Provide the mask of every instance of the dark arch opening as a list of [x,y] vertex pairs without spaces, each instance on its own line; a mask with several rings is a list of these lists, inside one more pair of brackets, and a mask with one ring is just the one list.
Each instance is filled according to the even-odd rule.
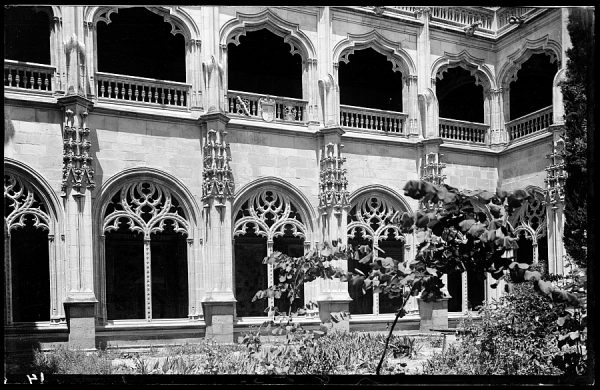
[[266,299],[258,300],[252,303],[252,298],[258,290],[265,290],[268,286],[268,278],[267,267],[261,263],[267,253],[267,241],[265,237],[258,236],[254,232],[254,226],[249,224],[246,234],[235,237],[234,241],[235,277],[236,316],[240,317],[251,316],[266,316],[265,310],[268,304]]
[[[373,293],[372,289],[363,294],[362,286],[356,286],[351,283],[348,283],[348,291],[352,300],[349,304],[349,310],[351,314],[373,314]],[[348,237],[348,245],[356,249],[360,246],[366,245],[372,248],[372,241],[362,237],[363,230],[361,228],[357,228],[353,237]],[[366,275],[371,271],[371,267],[369,263],[363,264],[358,261],[361,259],[348,258],[348,270],[355,272],[354,270],[358,269]],[[350,219],[352,212],[347,214]]]
[[443,73],[443,79],[437,78],[436,85],[436,94],[439,104],[439,116],[443,118],[460,120],[479,123],[484,123],[484,106],[483,87],[480,85],[475,85],[476,79],[465,69],[461,67],[452,67]]
[[462,284],[462,274],[459,272],[452,272],[447,275],[447,288],[448,292],[451,297],[448,301],[448,312],[462,312],[462,295],[463,291]]
[[[383,240],[380,240],[378,246],[385,252],[378,255],[381,257],[389,257],[400,262],[404,262],[404,241],[396,239],[391,230],[388,230],[387,234]],[[391,298],[383,293],[379,293],[379,314],[390,313],[395,313],[401,305],[402,301],[401,297],[395,298]]]
[[167,220],[165,224],[164,231],[151,234],[150,238],[152,285],[152,318],[184,318],[188,316],[188,285],[187,244],[186,237],[180,233],[174,232],[173,221]]
[[240,36],[239,46],[232,43],[228,44],[228,88],[234,90],[302,99],[302,59],[300,54],[290,54],[290,45],[284,42],[283,38],[278,36],[266,29],[262,29],[255,31],[247,32],[245,36]]
[[392,63],[382,54],[371,48],[361,49],[348,56],[349,63],[340,62],[338,73],[340,92],[340,103],[344,105],[378,109],[398,112],[402,112],[402,73],[398,71],[394,72]]
[[50,283],[49,262],[48,231],[34,227],[34,221],[32,216],[26,216],[25,226],[12,230],[10,240],[11,250],[12,308],[13,322],[23,322],[50,321]]
[[107,319],[111,320],[118,319],[145,319],[144,306],[144,261],[143,234],[129,231],[127,222],[122,221],[118,230],[112,231],[105,234],[106,291]]
[[4,8],[4,57],[11,60],[51,65],[50,46],[50,39],[51,19],[52,11],[50,7],[13,6],[13,7]]
[[116,13],[110,15],[111,24],[97,23],[97,51],[98,71],[119,74],[180,82],[186,82],[185,39],[181,34],[171,35],[171,25],[163,20],[163,17],[143,8],[136,7],[132,8],[122,8]]
[[552,95],[553,81],[558,69],[558,63],[550,63],[550,56],[543,53],[532,55],[528,60],[523,63],[517,74],[517,80],[510,83],[510,121],[549,106],[552,105]]
[[[273,238],[273,251],[278,251],[292,257],[300,257],[304,255],[304,239],[300,237],[296,237],[292,235],[292,231],[290,227],[286,227],[284,236]],[[279,299],[275,299],[275,305],[280,312],[287,314],[290,308],[290,304],[289,297],[283,296]],[[296,311],[300,308],[304,306],[304,290],[302,286],[294,299],[292,306],[292,312]],[[279,270],[275,270],[274,275],[274,282],[276,285],[279,281],[280,274]]]

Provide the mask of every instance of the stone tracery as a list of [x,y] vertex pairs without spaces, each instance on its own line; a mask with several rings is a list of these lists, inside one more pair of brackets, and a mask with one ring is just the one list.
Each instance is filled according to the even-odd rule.
[[306,238],[306,228],[298,211],[287,195],[279,193],[269,189],[254,192],[250,197],[240,208],[235,218],[234,236],[244,235],[249,227],[253,225],[253,231],[258,235],[267,238],[270,242],[276,237],[284,236],[286,229],[291,229],[292,234],[296,237]]

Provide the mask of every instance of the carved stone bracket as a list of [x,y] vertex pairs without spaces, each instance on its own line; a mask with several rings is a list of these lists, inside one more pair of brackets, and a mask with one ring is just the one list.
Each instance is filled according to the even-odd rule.
[[90,154],[91,143],[89,139],[90,131],[87,123],[87,119],[89,114],[87,105],[75,103],[76,104],[65,104],[64,109],[63,136],[63,174],[61,188],[61,195],[66,196],[67,187],[72,187],[80,194],[83,188],[93,189],[95,186],[94,177],[94,171]]
[[564,189],[567,177],[567,172],[565,171],[564,154],[564,140],[559,136],[553,145],[553,152],[545,156],[550,160],[550,164],[545,169],[547,174],[545,179],[546,187],[546,191],[550,204],[553,209],[557,208],[559,204],[563,204],[565,197],[565,189]]
[[420,179],[426,181],[436,184],[441,185],[445,181],[446,176],[442,174],[442,170],[447,166],[445,164],[440,162],[443,154],[437,153],[427,153],[422,161],[421,170],[421,175]]
[[346,160],[345,158],[341,156],[342,144],[335,144],[330,142],[324,146],[320,163],[319,206],[319,210],[325,214],[329,208],[333,208],[335,214],[339,214],[342,209],[348,209],[350,205],[349,202],[349,194],[347,190],[348,182],[346,176],[346,169],[342,167]]
[[217,200],[216,207],[224,207],[224,199],[232,199],[234,192],[234,183],[232,171],[229,163],[231,160],[230,146],[225,141],[226,132],[222,130],[217,131],[210,128],[207,133],[203,146],[204,160],[202,195],[202,201],[206,203],[204,207],[208,207],[208,203],[209,199],[213,198]]

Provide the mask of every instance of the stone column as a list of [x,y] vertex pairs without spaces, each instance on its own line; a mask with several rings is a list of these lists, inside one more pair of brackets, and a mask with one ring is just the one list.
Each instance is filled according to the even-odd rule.
[[230,149],[226,139],[226,128],[229,118],[220,112],[202,116],[203,126],[203,155],[204,159],[202,195],[203,207],[203,219],[205,224],[204,255],[208,277],[207,293],[202,301],[204,317],[206,324],[206,338],[217,342],[228,343],[233,343],[233,326],[235,303],[233,288],[233,280],[232,227],[232,202],[234,191],[234,182],[230,165],[231,157]]
[[[319,206],[321,229],[324,243],[332,245],[343,246],[347,245],[347,213],[350,205],[347,188],[346,169],[342,167],[346,159],[342,157],[342,150],[341,137],[344,133],[342,129],[338,127],[321,129],[319,133],[320,141],[320,171]],[[349,312],[349,304],[351,300],[348,290],[347,282],[342,282],[337,279],[331,280],[320,280],[318,300],[319,306],[319,313],[321,321],[341,330],[349,331],[349,317],[346,316],[338,322],[331,320],[331,313]],[[333,266],[347,270],[347,260],[333,260]]]
[[[95,349],[95,306],[97,302],[94,292],[94,281],[91,198],[91,191],[94,187],[92,160],[89,154],[91,145],[89,138],[90,130],[87,125],[87,118],[93,103],[80,95],[68,95],[58,99],[59,105],[63,107],[65,115],[63,126],[63,175],[61,195],[63,199],[66,221],[66,254],[69,273],[68,282],[68,293],[64,303],[69,331],[69,348]],[[69,91],[82,90],[69,87]]]
[[565,164],[562,157],[562,153],[564,149],[564,141],[562,137],[564,130],[563,125],[552,125],[547,129],[552,135],[552,153],[546,155],[550,162],[546,169],[547,175],[545,180],[548,203],[546,209],[547,216],[548,264],[548,272],[565,275],[564,260],[563,256],[566,254],[563,242],[564,216],[564,200],[565,198],[564,187],[566,180]]

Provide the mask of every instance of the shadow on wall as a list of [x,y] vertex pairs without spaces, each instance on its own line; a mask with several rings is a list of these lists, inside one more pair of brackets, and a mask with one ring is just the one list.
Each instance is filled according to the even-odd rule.
[[4,113],[4,145],[7,145],[14,136],[15,133],[13,124],[11,118],[10,120],[10,115],[9,111],[5,106]]

